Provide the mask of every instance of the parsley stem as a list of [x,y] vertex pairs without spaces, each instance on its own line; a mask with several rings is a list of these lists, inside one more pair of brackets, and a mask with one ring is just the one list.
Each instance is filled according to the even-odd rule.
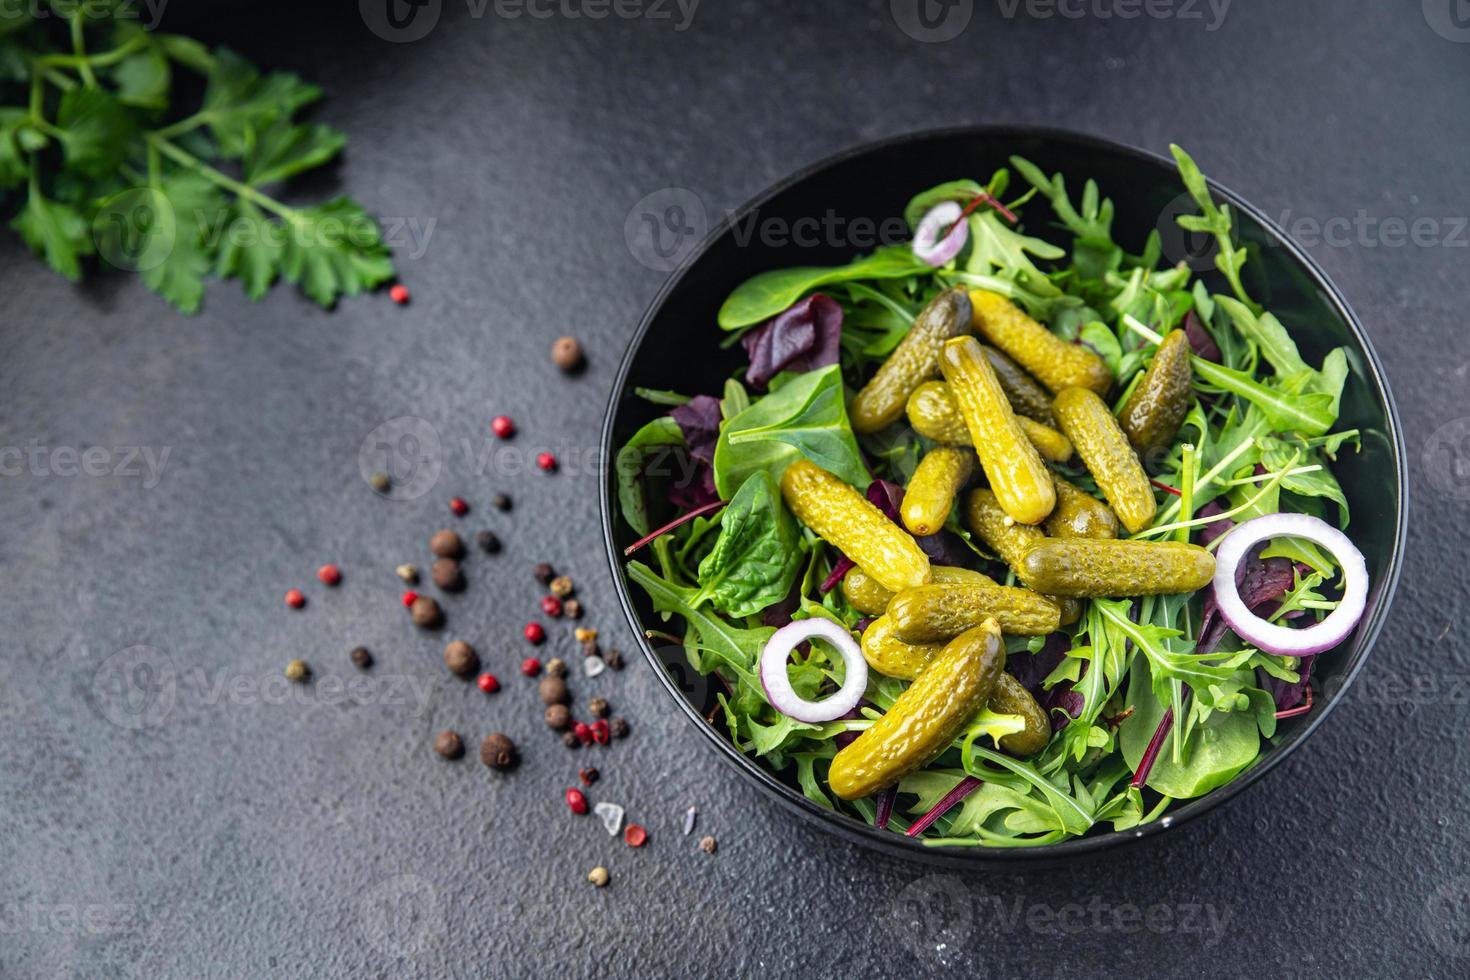
[[165,139],[169,139],[193,130],[209,121],[209,115],[207,111],[202,110],[185,118],[154,131],[152,135]]
[[146,134],[148,145],[175,162],[198,173],[217,185],[275,214],[294,225],[302,220],[298,211],[282,204],[270,197],[203,162],[157,133]]
[[78,62],[76,66],[86,86],[90,88],[97,88],[97,80],[85,51],[84,24],[81,13],[79,12],[73,15],[70,21],[70,33],[75,56]]
[[[121,61],[142,47],[147,43],[147,38],[140,34],[116,48],[94,55],[88,55],[82,50],[77,50],[77,54],[49,54],[34,59],[36,63],[48,67],[62,67],[75,69],[86,76],[92,68],[107,67]],[[72,20],[73,43],[75,49],[77,44],[78,20]],[[95,76],[90,84],[96,84]]]

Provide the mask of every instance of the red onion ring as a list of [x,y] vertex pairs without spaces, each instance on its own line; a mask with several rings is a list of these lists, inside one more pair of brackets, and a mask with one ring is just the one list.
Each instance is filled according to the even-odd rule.
[[[760,656],[759,673],[762,687],[768,700],[779,712],[801,722],[814,724],[837,720],[857,707],[866,689],[868,668],[858,643],[846,629],[826,618],[814,617],[793,622],[775,632],[768,640]],[[787,669],[788,657],[798,645],[815,637],[824,640],[841,652],[845,665],[845,682],[836,693],[820,702],[809,701],[799,696],[792,687]]]
[[[964,211],[958,203],[948,200],[937,205],[926,213],[919,225],[911,246],[914,254],[928,265],[938,268],[952,260],[963,248],[968,240],[968,222],[961,220]],[[952,225],[955,226],[942,241],[937,237]]]
[[[1268,653],[1298,657],[1323,652],[1336,646],[1349,636],[1365,611],[1370,578],[1362,554],[1342,532],[1315,517],[1301,514],[1274,514],[1259,517],[1236,526],[1224,536],[1217,552],[1217,565],[1213,585],[1220,613],[1242,639]],[[1279,537],[1294,537],[1309,540],[1322,547],[1334,557],[1343,571],[1344,591],[1337,608],[1317,625],[1305,629],[1293,629],[1268,622],[1251,612],[1240,597],[1236,584],[1236,570],[1256,543]]]

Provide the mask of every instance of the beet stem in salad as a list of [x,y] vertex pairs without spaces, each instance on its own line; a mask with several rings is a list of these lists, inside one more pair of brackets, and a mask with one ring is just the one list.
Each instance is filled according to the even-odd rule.
[[652,541],[697,517],[716,511],[726,506],[727,501],[718,500],[693,510],[657,529],[626,548],[624,554],[629,557],[635,552]]
[[905,834],[910,837],[916,837],[927,829],[949,810],[967,797],[984,783],[974,776],[966,776],[931,809],[920,817]]

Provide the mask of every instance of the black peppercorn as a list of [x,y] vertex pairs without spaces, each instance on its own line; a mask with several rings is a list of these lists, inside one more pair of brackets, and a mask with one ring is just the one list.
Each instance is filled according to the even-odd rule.
[[543,562],[536,565],[533,571],[533,574],[537,581],[543,585],[548,585],[555,576],[555,572],[552,566],[548,563]]
[[352,663],[360,669],[366,670],[372,666],[373,659],[369,651],[365,647],[359,646],[351,651],[350,656]]
[[498,553],[501,549],[501,543],[498,537],[492,532],[488,530],[480,530],[476,536],[476,542],[478,547],[484,552],[488,554],[493,554]]
[[563,609],[565,614],[568,618],[576,620],[582,618],[583,614],[583,608],[579,600],[573,598],[569,598],[563,604]]
[[516,758],[515,746],[511,740],[505,735],[498,732],[487,737],[482,743],[480,750],[480,756],[483,763],[490,768],[498,770],[505,770],[510,768],[515,764]]
[[621,670],[624,666],[624,658],[620,651],[614,649],[609,651],[604,655],[604,659],[608,667],[614,670]]
[[544,720],[549,727],[559,731],[567,729],[571,723],[570,711],[565,704],[551,704],[544,713]]
[[434,555],[444,558],[460,558],[464,553],[464,546],[463,541],[455,531],[448,529],[441,529],[432,536],[430,543],[430,550]]
[[623,718],[616,718],[611,721],[610,728],[612,736],[620,739],[626,737],[629,733],[629,725]]
[[465,582],[460,564],[457,560],[450,558],[440,558],[435,560],[431,568],[431,576],[436,586],[448,592],[457,592],[464,588]]
[[594,767],[587,767],[579,770],[579,778],[583,785],[590,786],[597,781],[600,775],[599,771]]
[[570,749],[575,749],[579,747],[581,743],[573,732],[568,731],[562,735],[562,742],[564,746]]
[[543,703],[550,705],[555,704],[564,704],[568,699],[568,690],[564,679],[560,677],[544,676],[539,683],[539,693]]
[[509,511],[512,506],[511,498],[507,495],[503,493],[496,493],[492,499],[492,505],[497,509],[501,511]]
[[447,759],[457,759],[462,757],[464,750],[461,737],[454,731],[446,730],[441,732],[437,735],[434,745],[435,750],[438,754]]

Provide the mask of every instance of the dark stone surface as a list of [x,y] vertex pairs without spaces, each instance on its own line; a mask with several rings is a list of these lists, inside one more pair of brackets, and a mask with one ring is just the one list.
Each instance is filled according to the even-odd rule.
[[[983,1],[958,40],[926,45],[902,34],[884,2],[767,4],[705,0],[687,31],[658,20],[507,19],[448,0],[436,30],[418,43],[388,44],[368,33],[352,4],[303,14],[295,4],[176,5],[164,22],[324,83],[332,95],[320,114],[352,135],[335,180],[382,216],[434,224],[424,248],[397,251],[413,305],[363,298],[324,314],[284,288],[254,306],[233,286],[215,285],[199,318],[176,317],[132,278],[102,275],[73,288],[0,237],[0,447],[47,447],[38,468],[0,479],[5,683],[0,688],[0,977],[760,975],[960,971],[991,976],[1452,976],[1466,971],[1466,628],[1465,384],[1470,352],[1465,326],[1469,46],[1436,34],[1417,3],[1235,2],[1217,31],[1203,20],[1036,17]],[[713,218],[794,169],[852,144],[920,127],[1004,120],[1079,128],[1158,150],[1178,140],[1216,177],[1292,225],[1360,312],[1389,368],[1407,432],[1416,513],[1400,599],[1364,679],[1315,739],[1243,800],[1155,842],[1062,871],[963,878],[870,855],[794,823],[695,744],[640,659],[621,674],[572,680],[576,704],[600,693],[634,723],[632,738],[607,750],[568,753],[543,726],[534,684],[515,672],[539,590],[530,567],[545,559],[571,575],[605,642],[630,647],[598,542],[595,479],[588,469],[614,365],[661,277],[632,258],[623,222],[639,198],[666,187],[689,188]],[[505,551],[466,559],[467,592],[443,598],[449,625],[437,636],[414,632],[398,602],[397,563],[429,564],[428,535],[445,525],[498,532]],[[440,439],[438,482],[412,502],[380,500],[360,475],[359,447],[378,424],[407,414],[425,419]],[[652,840],[636,852],[565,809],[561,794],[594,759],[604,775],[589,795],[625,804]],[[434,732],[455,726],[471,747],[497,729],[517,739],[524,762],[508,776],[434,756]],[[168,451],[160,476],[70,476],[64,447]],[[440,650],[450,637],[470,639],[505,687],[491,699],[444,671]],[[549,364],[550,341],[567,332],[586,340],[589,371],[568,381]],[[333,697],[358,643],[373,650],[372,687]],[[486,425],[500,411],[521,423],[513,458],[493,456]],[[1434,219],[1428,242],[1404,244],[1385,219]],[[313,665],[315,686],[287,688],[277,679],[294,656]],[[541,447],[561,453],[563,472],[548,478],[525,463]],[[339,589],[321,588],[312,572],[329,559],[345,570]],[[541,652],[578,659],[566,622]],[[583,878],[596,863],[612,869],[612,886],[595,891]],[[311,599],[299,613],[281,602],[293,584]],[[455,521],[445,503],[457,493],[476,509]],[[701,809],[695,836],[679,834],[687,806]],[[495,490],[516,498],[509,515],[489,507]],[[714,857],[696,850],[704,832],[720,839]],[[929,908],[915,925],[894,912]]]

